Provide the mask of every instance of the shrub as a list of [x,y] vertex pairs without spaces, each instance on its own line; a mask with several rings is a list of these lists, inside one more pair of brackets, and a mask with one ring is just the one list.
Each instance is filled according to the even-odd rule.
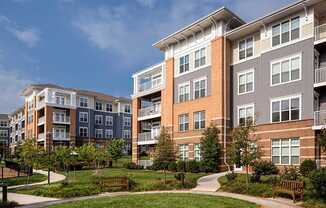
[[185,174],[181,172],[182,173],[176,173],[174,177],[179,181],[181,182],[182,186],[183,187],[184,187],[185,181]]
[[175,162],[170,162],[168,166],[168,170],[172,172],[176,172],[177,170],[177,163]]
[[6,202],[6,203],[2,201],[0,201],[0,207],[3,208],[11,208],[18,207],[19,204],[17,202],[11,201]]
[[302,175],[308,177],[311,172],[317,169],[316,163],[312,160],[305,160],[301,163],[300,168],[300,172]]
[[263,161],[257,161],[252,164],[253,171],[254,171],[252,179],[257,182],[259,182],[262,175],[273,175],[278,173],[278,170],[276,166],[271,162],[262,160]]
[[124,163],[123,166],[124,168],[129,169],[142,169],[143,167],[136,164],[132,162],[126,162],[128,163]]
[[149,154],[145,151],[142,151],[139,156],[142,157],[147,157],[148,155]]
[[187,172],[195,173],[199,173],[200,171],[200,162],[193,160],[189,161],[188,160],[187,170],[188,168]]
[[298,180],[300,176],[299,169],[293,166],[289,167],[285,167],[283,171],[283,172],[280,177],[282,181],[283,180]]
[[228,181],[232,181],[237,177],[236,173],[232,172],[228,173],[225,175]]
[[326,198],[326,168],[321,168],[323,169],[313,171],[310,176],[310,181],[312,185],[314,194],[319,197],[322,198]]
[[181,161],[181,160],[177,162],[177,171],[180,172],[186,172],[186,162],[185,161]]

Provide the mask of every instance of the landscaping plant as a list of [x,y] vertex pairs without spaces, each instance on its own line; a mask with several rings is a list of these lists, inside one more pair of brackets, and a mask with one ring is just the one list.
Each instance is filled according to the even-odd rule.
[[272,162],[263,160],[259,160],[261,161],[254,161],[252,164],[253,173],[252,177],[255,182],[260,182],[260,180],[261,176],[266,175],[274,175],[279,173],[278,169]]
[[310,173],[317,169],[316,162],[312,160],[304,160],[300,165],[300,174],[306,177],[309,176]]
[[310,181],[312,185],[314,194],[317,196],[322,199],[326,199],[326,168],[321,168],[323,169],[313,171],[310,176]]
[[108,151],[108,155],[110,159],[112,159],[116,164],[118,159],[122,158],[123,154],[123,148],[125,144],[125,141],[122,139],[114,139],[109,145],[107,151]]

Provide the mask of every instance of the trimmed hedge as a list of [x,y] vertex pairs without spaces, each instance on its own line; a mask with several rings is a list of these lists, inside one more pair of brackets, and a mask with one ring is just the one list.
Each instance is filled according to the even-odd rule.
[[312,160],[304,160],[300,165],[300,169],[299,167],[300,172],[303,176],[307,176],[306,177],[310,175],[310,173],[316,170],[317,169],[316,162]]

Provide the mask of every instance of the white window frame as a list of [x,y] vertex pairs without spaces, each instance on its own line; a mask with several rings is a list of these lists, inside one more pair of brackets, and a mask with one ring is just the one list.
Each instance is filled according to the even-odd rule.
[[255,107],[254,103],[252,103],[248,104],[239,106],[237,106],[237,123],[239,127],[240,125],[240,109],[243,109],[244,107],[245,111],[245,120],[246,118],[245,123],[246,121],[245,127],[247,124],[247,110],[248,108],[252,108],[253,110],[253,123],[255,123]]
[[8,130],[1,129],[0,132],[0,137],[8,137],[9,135]]
[[[187,102],[188,101],[192,98],[189,97],[191,96],[190,93],[190,81],[186,82],[185,82],[178,85],[178,101],[179,103],[183,102]],[[185,95],[183,96],[187,95],[188,93],[188,99],[184,99],[182,102],[180,99],[180,95]],[[184,89],[184,91],[186,93],[182,94],[181,93],[181,89]]]
[[122,133],[123,135],[121,136],[125,139],[131,139],[131,130],[123,130]]
[[187,144],[180,144],[179,147],[179,154],[180,160],[185,161],[187,161],[189,158],[189,145]]
[[65,105],[66,101],[66,100],[65,96],[61,95],[55,95],[55,103],[58,105]]
[[[103,111],[103,103],[98,101],[95,101],[95,110],[98,111]],[[101,104],[101,109],[97,109],[97,104]]]
[[[179,61],[178,74],[182,74],[186,73],[190,71],[190,54],[186,54],[184,55],[179,57]],[[187,56],[188,58],[188,62],[187,64],[184,60],[184,64],[181,64],[181,59],[182,57],[185,61]],[[183,66],[184,68],[184,70],[182,73],[180,69],[181,69],[181,66]],[[186,68],[185,66],[188,64],[188,69],[186,72]]]
[[9,127],[9,122],[6,120],[0,120],[0,127]]
[[105,138],[112,139],[113,137],[113,130],[111,129],[105,129]]
[[[79,122],[84,123],[88,123],[89,119],[88,112],[79,112]],[[86,121],[84,120],[85,118],[84,116],[86,115]],[[81,119],[82,117],[83,119]]]
[[[89,99],[90,98],[81,96],[80,98],[79,96],[79,107],[86,108],[90,107],[89,106]],[[83,98],[85,102],[83,102],[82,101]],[[84,106],[84,105],[86,102],[86,106]],[[81,104],[83,103],[83,105]]]
[[[88,131],[88,127],[79,127],[79,136],[82,137],[88,137],[89,133]],[[82,128],[84,130],[86,130],[86,135],[82,135],[81,132]],[[83,133],[85,133],[84,131]]]
[[[95,138],[103,138],[103,129],[95,129]],[[100,134],[98,133],[101,132]],[[100,135],[102,136],[99,136]]]
[[[103,125],[103,115],[95,115],[95,125]],[[100,123],[96,122],[98,121],[102,121]],[[102,118],[100,119],[97,118]]]
[[195,144],[194,145],[194,160],[199,161],[201,161],[202,158],[201,153],[201,144],[199,143]]
[[[255,42],[254,40],[254,36],[249,36],[245,38],[240,40],[239,42],[238,40],[238,60],[241,61],[246,60],[250,58],[254,57],[254,46]],[[248,48],[247,43],[248,39],[252,38],[250,39],[252,39],[252,54],[251,56],[247,56],[247,52]],[[245,54],[245,58],[242,58],[241,60],[240,53],[240,43],[242,42],[245,41],[245,46],[244,50]]]
[[[273,24],[270,28],[270,32],[271,36],[270,41],[270,45],[272,48],[276,48],[291,43],[295,41],[297,41],[301,39],[301,28],[302,30],[301,21],[301,16],[299,15],[295,15],[288,18],[284,19],[283,20],[278,22],[279,23]],[[292,40],[292,19],[296,19],[294,18],[299,18],[299,37],[295,39]],[[289,21],[289,41],[282,43],[282,23],[286,22]],[[276,27],[274,26],[279,26],[279,31],[280,43],[274,46],[273,45],[273,27]]]
[[[107,108],[105,109],[107,112],[113,112],[113,106],[112,103],[106,103],[106,106],[105,107]],[[108,106],[112,106],[108,108]],[[108,110],[109,109],[109,110]]]
[[109,116],[105,116],[105,126],[113,126],[113,116],[107,115]]
[[[282,97],[274,98],[270,99],[270,123],[280,123],[285,122],[293,121],[297,121],[301,120],[302,114],[302,96],[301,94],[297,94],[295,95],[291,95]],[[299,119],[293,120],[291,118],[291,100],[296,98],[299,98]],[[289,120],[285,121],[282,121],[282,117],[281,117],[282,112],[281,103],[282,100],[289,100]],[[273,118],[272,117],[273,111],[272,106],[273,102],[278,102],[278,101],[280,102],[279,106],[280,108],[279,115],[280,113],[279,121],[275,121],[273,122]]]
[[[189,131],[189,114],[187,113],[183,114],[180,114],[178,117],[178,123],[179,123],[178,127],[180,132],[184,132]],[[186,128],[186,124],[188,124],[188,128],[186,130],[185,126]]]
[[[292,56],[282,57],[281,59],[277,59],[270,62],[270,85],[271,87],[281,85],[299,81],[302,79],[302,51],[301,53],[290,55]],[[298,58],[299,58],[299,78],[294,80],[291,79],[292,65],[292,60]],[[288,61],[289,61],[289,81],[283,82],[282,81],[282,63]],[[277,64],[279,64],[279,70],[280,82],[275,84],[273,84],[273,79],[272,81],[273,75],[273,66]]]
[[[273,162],[273,157],[279,157],[279,163],[273,163],[276,165],[300,165],[300,158],[301,146],[300,144],[301,142],[299,137],[293,137],[291,138],[272,139],[271,140],[271,162]],[[284,147],[288,147],[288,151],[289,163],[285,164],[286,163],[282,163],[282,151]],[[292,147],[297,147],[299,151],[298,154],[299,155],[292,155]],[[277,155],[273,155],[273,148],[278,148],[279,150],[279,154]],[[294,157],[298,157],[298,163],[296,164],[292,164],[292,158]],[[282,144],[282,140],[288,140],[288,145],[284,145]],[[292,140],[298,140],[298,144],[292,144]],[[273,144],[273,141],[278,141],[278,144]]]
[[[194,64],[193,62],[194,69],[198,69],[207,65],[207,48],[205,47],[201,47],[203,48],[200,48],[196,50],[195,49],[194,56]],[[196,58],[196,53],[199,53],[199,58],[197,59]],[[197,60],[199,61],[199,65],[197,66],[196,67],[196,62]],[[204,63],[201,63],[201,60],[204,59]]]
[[[130,114],[131,112],[131,105],[129,104],[125,104],[124,107],[124,113],[126,113]],[[126,108],[127,108],[127,109],[126,110]]]
[[[200,130],[205,128],[206,126],[206,112],[204,111],[199,111],[195,112],[193,114],[193,123],[194,121],[193,126],[194,124],[193,129],[196,130]],[[198,115],[202,115],[198,118],[199,120],[197,121],[196,118],[196,114],[198,113]],[[196,122],[198,122],[199,122],[199,128],[196,128]],[[204,122],[204,126],[201,125],[202,122]],[[204,114],[204,118],[203,119],[202,114]]]
[[[250,69],[248,70],[242,71],[237,74],[238,95],[241,95],[251,93],[255,91],[255,71],[254,69]],[[249,73],[252,73],[253,75],[253,86],[251,91],[247,91],[247,77]],[[245,87],[246,85],[245,89],[246,88],[245,92],[240,93],[240,76],[243,76],[241,75],[245,75],[246,80]]]
[[[206,75],[205,77],[203,77],[196,79],[193,80],[193,100],[199,99],[205,97],[209,96],[208,95],[208,83]],[[196,88],[195,90],[196,82],[202,82],[200,81],[205,81],[205,94],[204,96],[200,96],[197,98],[195,98],[195,96]],[[201,92],[201,88],[200,87],[199,92]]]
[[131,125],[131,117],[125,116],[123,118],[123,126],[126,127],[130,127]]

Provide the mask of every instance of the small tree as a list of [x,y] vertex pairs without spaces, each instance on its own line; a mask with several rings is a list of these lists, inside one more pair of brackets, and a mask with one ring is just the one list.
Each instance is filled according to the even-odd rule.
[[107,161],[109,157],[108,151],[107,151],[106,147],[100,147],[102,148],[98,148],[96,152],[95,159],[96,157],[97,167],[98,168],[100,168],[100,164],[104,162],[108,162]]
[[218,168],[220,152],[220,146],[218,142],[218,136],[219,132],[218,128],[214,125],[210,125],[203,133],[203,137],[201,138],[200,145],[202,158],[202,162],[203,166],[207,172],[216,172]]
[[158,144],[157,144],[154,156],[154,166],[159,167],[159,168],[164,170],[165,179],[164,177],[165,184],[166,182],[166,171],[170,162],[175,162],[175,156],[174,143],[169,133],[165,127],[162,127],[160,134],[158,138]]
[[69,167],[69,162],[71,150],[68,147],[64,146],[57,146],[52,154],[53,154],[55,167],[57,167],[61,168],[65,171],[68,171]]
[[84,144],[84,145],[78,148],[77,151],[78,155],[78,159],[81,161],[85,161],[88,165],[90,168],[92,163],[95,159],[96,149],[94,145],[90,144]]
[[108,157],[114,161],[116,164],[117,162],[117,160],[121,158],[123,155],[123,148],[125,144],[125,141],[122,139],[114,139],[109,145],[107,150],[108,154]]
[[231,149],[231,160],[236,164],[246,167],[246,184],[248,189],[249,183],[249,167],[251,163],[258,159],[259,159],[259,155],[260,155],[256,145],[256,141],[253,135],[254,135],[255,129],[253,123],[249,122],[248,121],[246,126],[240,126],[234,129],[232,135],[233,141]]

